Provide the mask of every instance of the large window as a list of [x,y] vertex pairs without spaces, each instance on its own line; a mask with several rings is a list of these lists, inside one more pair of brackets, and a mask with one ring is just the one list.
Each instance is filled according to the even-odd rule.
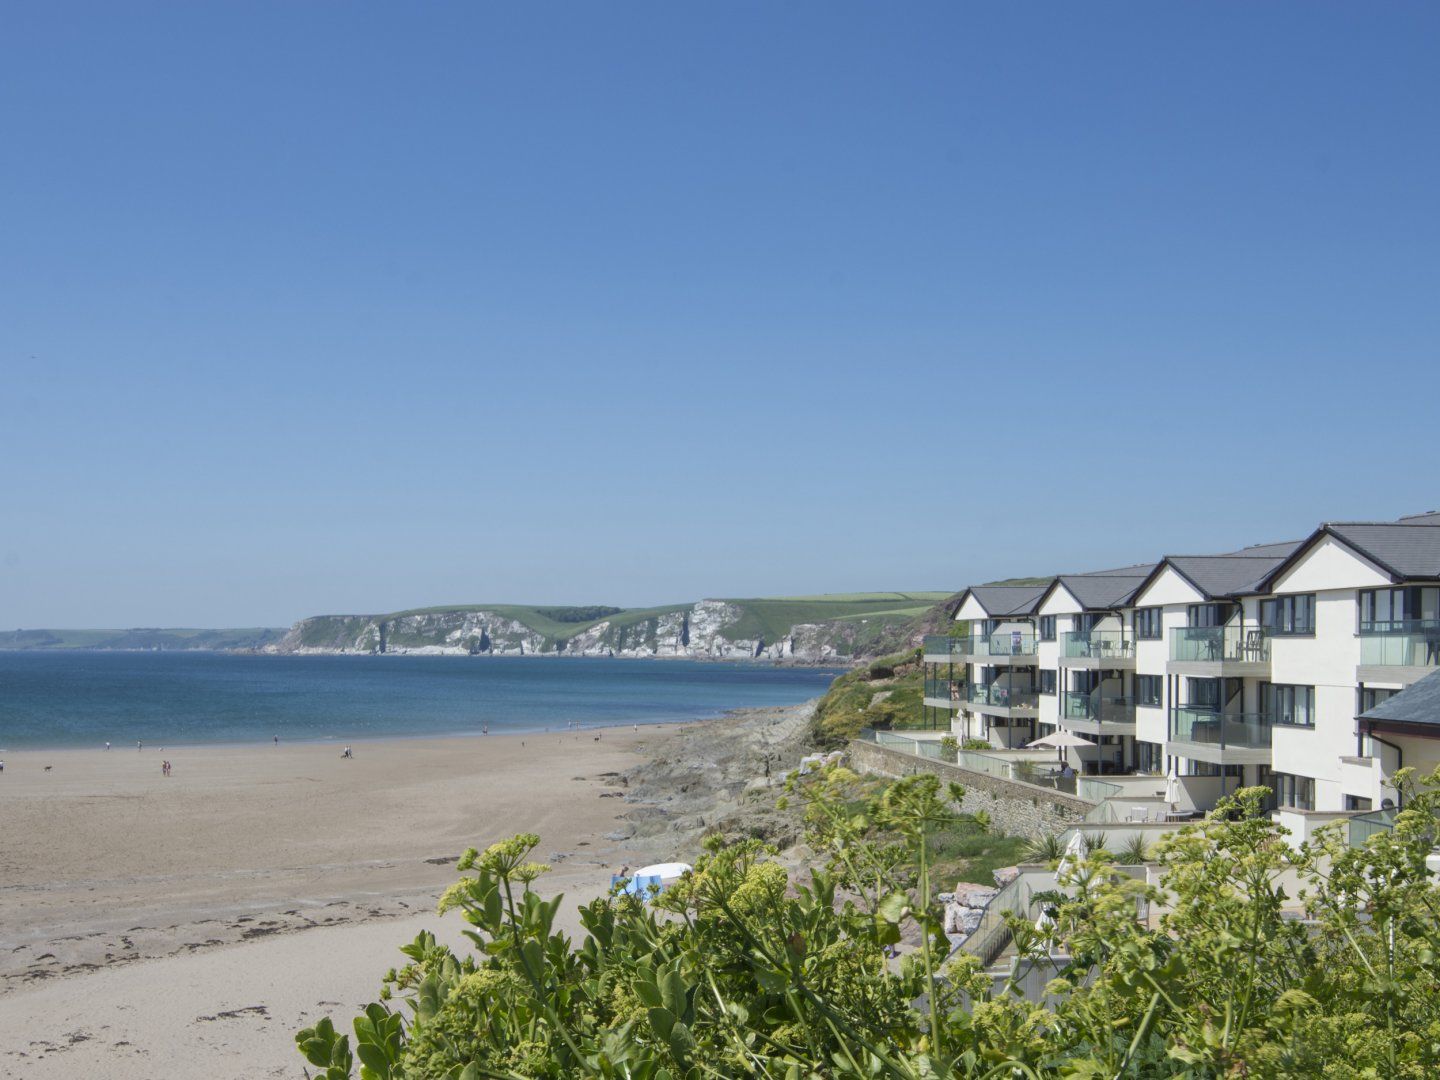
[[1262,712],[1278,724],[1313,728],[1315,724],[1314,691],[1313,686],[1261,683],[1260,688]]
[[1273,635],[1313,635],[1315,631],[1315,594],[1303,594],[1273,597],[1261,600],[1259,610],[1261,625]]
[[1286,773],[1276,772],[1274,776],[1276,799],[1279,806],[1302,810],[1314,810],[1315,798],[1315,782],[1313,778]]
[[1052,669],[1043,669],[1039,671],[1039,693],[1043,694],[1054,695],[1057,691],[1057,672]]
[[1136,694],[1136,704],[1140,706],[1153,707],[1158,707],[1162,706],[1163,676],[1157,675],[1138,675],[1135,682]]
[[1216,627],[1224,626],[1229,620],[1236,607],[1230,603],[1207,603],[1189,605],[1187,609],[1187,625],[1193,628]]
[[1221,680],[1217,678],[1206,678],[1188,677],[1187,682],[1187,706],[1198,709],[1221,709]]
[[1162,621],[1162,609],[1158,607],[1149,607],[1136,609],[1134,616],[1135,633],[1138,640],[1160,640],[1163,634]]
[[1360,591],[1359,596],[1359,632],[1364,633],[1381,633],[1416,629],[1418,623],[1427,628],[1440,627],[1440,586],[1410,586]]
[[1056,616],[1039,616],[1039,638],[1043,641],[1056,641]]

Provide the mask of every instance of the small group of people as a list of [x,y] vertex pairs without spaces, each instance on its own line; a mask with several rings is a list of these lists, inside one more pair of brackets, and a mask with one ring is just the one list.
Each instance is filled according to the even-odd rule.
[[167,759],[162,761],[162,775],[166,777],[171,776],[172,767],[170,762]]
[[349,745],[345,746],[341,755],[342,759],[353,759],[353,754],[352,749]]

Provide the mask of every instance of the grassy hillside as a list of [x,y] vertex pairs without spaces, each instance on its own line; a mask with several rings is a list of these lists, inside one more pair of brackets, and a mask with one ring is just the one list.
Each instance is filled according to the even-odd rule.
[[888,729],[920,726],[922,714],[924,670],[918,649],[881,658],[836,678],[818,705],[812,721],[812,732],[816,743],[825,748],[838,747],[857,735],[863,727]]
[[410,616],[459,613],[479,610],[490,611],[501,617],[522,623],[553,642],[564,642],[604,621],[617,628],[631,626],[657,616],[685,610],[691,605],[679,604],[650,608],[625,609],[600,605],[562,607],[538,605],[492,604],[477,603],[409,609],[373,617],[386,622]]
[[773,641],[788,635],[794,625],[844,620],[878,619],[897,623],[917,618],[926,612],[936,603],[946,598],[946,593],[892,593],[838,594],[831,596],[732,599],[725,601],[743,609],[742,617],[726,631],[736,638],[751,638]]
[[242,628],[220,629],[184,628],[132,628],[124,629],[43,629],[0,632],[0,650],[228,650],[257,648],[280,639],[287,632],[282,628]]

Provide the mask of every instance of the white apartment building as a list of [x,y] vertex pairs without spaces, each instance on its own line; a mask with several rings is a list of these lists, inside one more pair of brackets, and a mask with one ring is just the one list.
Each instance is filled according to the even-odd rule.
[[953,617],[970,625],[968,637],[927,638],[925,710],[934,723],[944,716],[957,736],[1014,748],[1061,728],[1091,741],[1076,754],[1087,772],[1216,777],[1215,793],[1257,783],[1273,789],[1276,808],[1305,812],[1364,811],[1392,805],[1398,797],[1390,778],[1403,765],[1428,771],[1440,763],[1440,724],[1369,713],[1389,697],[1440,668],[1440,511],[1393,521],[1325,523],[1303,541],[1262,545],[1220,555],[1164,557],[1156,564],[1054,578],[1040,586],[978,586],[961,593]]

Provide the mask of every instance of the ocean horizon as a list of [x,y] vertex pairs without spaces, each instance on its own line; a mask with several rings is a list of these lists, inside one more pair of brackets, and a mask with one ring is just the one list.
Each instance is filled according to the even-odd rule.
[[538,663],[531,657],[371,656],[287,656],[200,652],[76,652],[0,652],[0,751],[115,747],[249,744],[272,741],[343,742],[391,738],[523,733],[621,725],[687,722],[714,717],[736,708],[794,705],[820,695],[843,669],[675,659],[564,658],[564,662]]

